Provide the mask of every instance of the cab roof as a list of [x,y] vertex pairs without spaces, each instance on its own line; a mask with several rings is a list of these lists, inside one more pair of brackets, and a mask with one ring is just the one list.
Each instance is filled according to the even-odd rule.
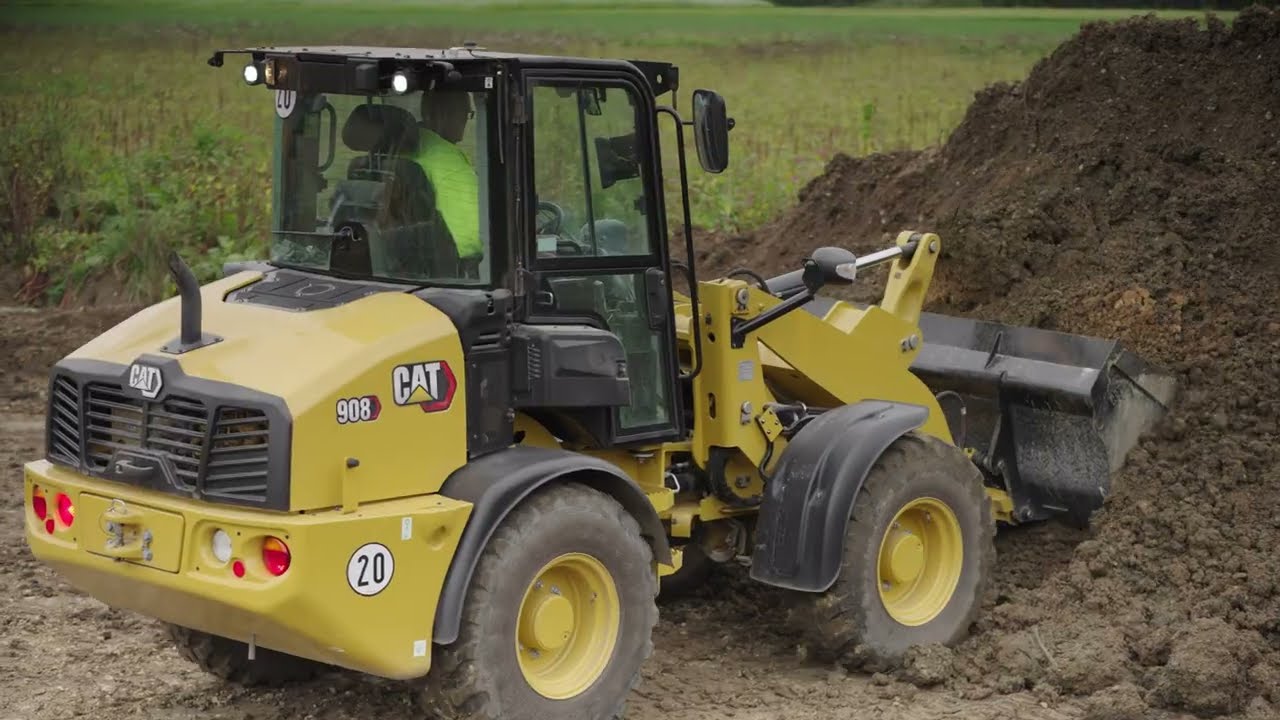
[[467,43],[462,46],[440,49],[374,46],[265,46],[216,50],[208,61],[211,66],[222,67],[225,54],[248,54],[258,63],[270,57],[292,57],[301,61],[369,61],[393,63],[398,62],[411,63],[441,61],[457,64],[488,61],[508,62],[531,67],[554,67],[596,69],[637,70],[648,79],[655,95],[678,89],[678,67],[671,63],[658,61],[608,59],[502,52],[490,50],[472,43]]

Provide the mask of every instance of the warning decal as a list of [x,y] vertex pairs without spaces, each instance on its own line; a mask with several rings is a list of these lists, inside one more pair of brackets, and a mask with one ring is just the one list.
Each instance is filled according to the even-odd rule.
[[390,550],[380,543],[367,543],[356,550],[349,560],[347,568],[347,578],[349,586],[358,594],[364,596],[375,596],[388,586],[394,574],[394,560]]

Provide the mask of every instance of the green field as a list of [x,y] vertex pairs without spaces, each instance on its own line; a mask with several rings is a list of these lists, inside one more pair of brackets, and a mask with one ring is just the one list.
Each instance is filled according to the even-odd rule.
[[403,0],[232,3],[221,0],[165,2],[84,1],[9,4],[1,8],[0,151],[0,260],[21,273],[26,301],[69,299],[94,277],[118,278],[132,297],[149,300],[168,290],[162,262],[168,247],[179,248],[204,278],[213,277],[224,260],[260,255],[268,218],[271,104],[267,91],[245,87],[233,62],[218,71],[204,64],[212,48],[264,44],[344,43],[439,47],[473,39],[492,49],[671,60],[682,66],[682,104],[694,87],[714,88],[726,96],[735,120],[732,167],[720,177],[694,173],[695,225],[733,231],[758,226],[791,205],[798,189],[836,152],[859,154],[937,144],[957,125],[975,91],[994,81],[1015,80],[1088,19],[1123,17],[1133,13],[1100,11],[857,8],[845,10],[789,9],[739,2],[632,2],[621,8],[591,2],[451,4]]

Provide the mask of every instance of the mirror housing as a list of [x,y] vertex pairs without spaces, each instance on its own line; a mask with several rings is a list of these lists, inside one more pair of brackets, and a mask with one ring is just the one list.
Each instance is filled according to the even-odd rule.
[[[822,247],[815,250],[811,255],[810,262],[819,270],[822,283],[841,284],[850,284],[856,279],[857,269],[857,256],[852,252],[843,248],[831,247]],[[806,271],[806,286],[808,283],[808,273]]]
[[641,170],[636,147],[636,137],[634,132],[623,136],[595,138],[595,145],[597,160],[597,167],[602,188],[606,189],[611,187],[618,181],[640,177]]
[[728,118],[724,98],[714,91],[700,89],[693,92],[693,121],[695,142],[698,158],[703,169],[709,173],[718,174],[727,168],[729,161],[729,150],[728,133],[734,124],[733,120]]

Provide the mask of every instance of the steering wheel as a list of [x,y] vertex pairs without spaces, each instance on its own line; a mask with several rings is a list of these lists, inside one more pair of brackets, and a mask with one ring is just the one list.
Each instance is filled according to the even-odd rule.
[[548,201],[539,200],[536,216],[536,232],[540,235],[561,235],[565,216],[564,210],[556,204]]

